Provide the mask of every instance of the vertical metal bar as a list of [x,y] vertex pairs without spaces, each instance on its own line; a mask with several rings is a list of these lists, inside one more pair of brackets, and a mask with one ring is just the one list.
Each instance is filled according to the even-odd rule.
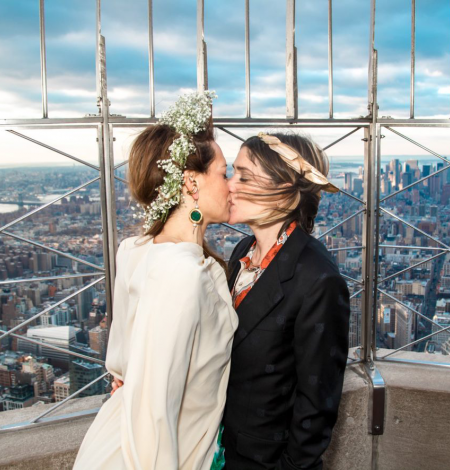
[[39,0],[40,31],[40,48],[41,70],[41,81],[42,103],[43,118],[48,118],[48,107],[47,84],[47,77],[46,56],[45,33],[45,21],[44,0]]
[[198,91],[202,91],[208,89],[207,64],[207,55],[206,44],[204,38],[204,0],[197,0],[197,85]]
[[366,210],[363,231],[363,239],[364,241],[362,278],[364,282],[364,291],[362,295],[361,341],[362,353],[361,357],[364,362],[369,362],[373,360],[371,356],[373,336],[373,323],[372,319],[374,295],[374,238],[376,213],[375,209],[376,205],[374,194],[375,186],[375,166],[377,147],[377,140],[376,138],[378,113],[377,112],[377,51],[373,49],[372,58],[372,68],[371,95],[374,101],[370,103],[372,111],[372,122],[369,128],[365,128],[364,169],[364,199],[366,203]]
[[250,21],[249,19],[250,15],[249,4],[249,0],[245,0],[245,73],[246,95],[246,117],[249,118],[251,117],[251,109],[250,86]]
[[414,106],[415,108],[415,15],[416,11],[415,4],[415,0],[412,0],[411,9],[411,66],[410,89],[410,118],[413,119],[415,111]]
[[100,188],[101,194],[103,235],[103,249],[106,278],[106,294],[108,317],[108,326],[109,328],[112,320],[112,310],[114,291],[114,282],[116,269],[115,258],[117,247],[116,211],[115,198],[114,168],[112,126],[109,123],[109,102],[107,94],[106,54],[105,45],[105,38],[100,35],[98,56],[99,56],[100,81],[99,85],[100,91],[100,111],[103,121],[98,128],[99,156],[99,161],[101,180]]
[[333,54],[332,43],[333,45],[332,36],[332,0],[329,0],[328,3],[328,78],[329,100],[329,117],[333,119]]
[[148,25],[149,29],[148,36],[148,42],[149,64],[149,78],[150,110],[150,116],[153,117],[155,116],[155,101],[154,78],[154,58],[153,35],[153,0],[148,0]]
[[297,68],[297,51],[295,45],[295,0],[287,0],[286,9],[286,119],[297,119],[298,115],[298,107]]
[[375,361],[377,354],[376,342],[377,336],[376,326],[377,320],[378,294],[378,282],[379,278],[378,274],[379,268],[379,258],[380,230],[379,226],[380,218],[381,171],[381,141],[382,137],[381,132],[381,126],[378,126],[376,137],[376,179],[375,196],[376,200],[375,213],[375,226],[374,249],[374,299],[372,305],[372,356]]
[[368,102],[369,114],[373,113],[372,112],[371,105],[373,102],[372,90],[373,74],[373,54],[375,43],[375,26],[376,4],[376,0],[371,0],[370,30],[369,35],[369,56],[368,79]]
[[101,112],[100,108],[101,92],[101,88],[100,65],[100,47],[101,25],[101,0],[97,0],[96,3],[96,88],[97,106],[99,109],[99,115]]
[[362,268],[362,279],[364,283],[364,291],[362,292],[361,313],[361,358],[365,363],[370,357],[370,334],[371,322],[369,316],[369,312],[371,312],[370,303],[371,296],[370,287],[371,272],[370,268],[371,258],[370,229],[370,223],[372,219],[369,206],[371,194],[370,181],[371,149],[370,136],[372,131],[368,128],[364,128],[364,200],[367,205],[364,217],[362,238],[363,242],[362,257],[363,261]]

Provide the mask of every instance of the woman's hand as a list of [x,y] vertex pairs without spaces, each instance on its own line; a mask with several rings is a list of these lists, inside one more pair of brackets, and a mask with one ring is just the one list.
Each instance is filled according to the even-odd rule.
[[116,390],[122,386],[123,386],[123,381],[115,377],[112,383],[111,384],[112,389],[111,392],[111,396],[113,395]]

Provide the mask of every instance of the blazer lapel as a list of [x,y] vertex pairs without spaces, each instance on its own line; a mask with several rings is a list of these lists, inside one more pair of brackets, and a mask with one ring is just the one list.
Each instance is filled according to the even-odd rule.
[[229,274],[228,277],[228,284],[230,293],[233,287],[238,273],[240,269],[240,264],[239,260],[244,257],[255,240],[255,236],[249,236],[240,243],[233,252],[228,265]]
[[[284,293],[282,287],[282,283],[290,279],[294,276],[298,261],[300,255],[310,238],[310,236],[297,227],[293,232],[259,279],[244,299],[236,310],[239,317],[239,325],[233,343],[233,350],[241,344],[241,343],[251,332],[280,302],[284,298]],[[237,274],[238,269],[234,274],[233,284]]]

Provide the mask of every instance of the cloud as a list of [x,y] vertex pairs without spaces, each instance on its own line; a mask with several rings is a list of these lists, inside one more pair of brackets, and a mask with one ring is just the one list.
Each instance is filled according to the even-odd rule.
[[[62,1],[46,0],[46,34],[50,117],[79,116],[97,112],[95,85],[95,0]],[[147,0],[136,0],[125,5],[121,0],[102,1],[102,33],[106,39],[108,81],[111,112],[128,116],[145,116],[149,114],[149,85]],[[2,63],[0,117],[38,117],[41,112],[38,3],[27,0],[0,2],[0,59]],[[196,0],[166,0],[153,3],[156,108],[159,113],[168,107],[183,89],[196,89]],[[244,4],[241,0],[229,0],[225,2],[205,2],[205,38],[208,50],[209,85],[220,94],[215,107],[215,116],[243,117],[245,113]],[[370,2],[355,0],[333,1],[333,22],[334,108],[336,117],[356,117],[367,113]],[[251,70],[251,108],[254,117],[284,117],[286,112],[285,91],[285,3],[271,0],[259,0],[250,4]],[[447,0],[417,3],[416,48],[416,114],[423,116],[448,115],[448,100],[450,77],[449,30],[450,10]],[[381,115],[409,116],[410,50],[410,0],[377,0],[375,43],[379,53],[378,94]],[[302,117],[323,118],[328,117],[328,13],[323,2],[297,2],[295,23],[298,60],[299,113]]]

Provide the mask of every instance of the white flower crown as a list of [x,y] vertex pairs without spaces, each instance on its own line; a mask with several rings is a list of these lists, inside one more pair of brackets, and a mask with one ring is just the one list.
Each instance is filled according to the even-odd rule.
[[161,116],[158,123],[168,125],[181,135],[175,139],[169,148],[170,159],[157,161],[157,165],[165,171],[164,182],[157,188],[158,196],[149,206],[142,206],[143,212],[133,215],[134,218],[144,218],[144,230],[147,232],[157,220],[166,221],[171,208],[176,206],[181,202],[182,194],[182,188],[184,183],[183,174],[188,156],[196,150],[192,137],[202,131],[206,130],[211,116],[212,99],[217,98],[215,91],[205,91],[192,93],[181,96],[173,106]]

